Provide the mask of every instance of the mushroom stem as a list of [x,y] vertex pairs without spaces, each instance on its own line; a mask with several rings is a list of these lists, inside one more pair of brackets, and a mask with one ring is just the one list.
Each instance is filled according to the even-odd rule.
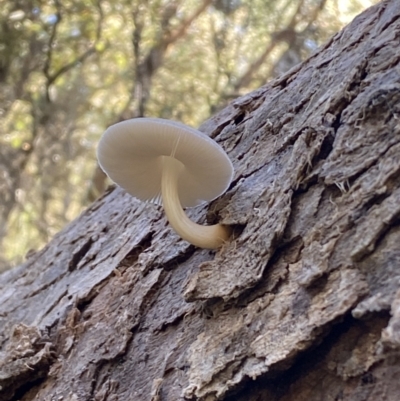
[[161,192],[166,215],[169,222],[175,231],[185,240],[192,244],[201,248],[213,249],[218,248],[229,238],[231,231],[229,227],[218,224],[210,226],[204,226],[196,224],[188,218],[183,209],[180,202],[178,192],[178,182],[180,174],[184,168],[183,164],[173,157],[163,156],[163,169],[161,187]]

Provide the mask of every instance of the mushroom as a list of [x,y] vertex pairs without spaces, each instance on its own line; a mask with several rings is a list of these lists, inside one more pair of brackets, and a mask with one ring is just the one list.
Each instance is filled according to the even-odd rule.
[[137,118],[118,123],[108,128],[103,135],[98,146],[97,155],[100,166],[111,179],[133,196],[141,200],[163,204],[168,221],[176,232],[185,240],[198,247],[212,249],[220,247],[231,236],[231,229],[227,226],[219,224],[208,226],[199,225],[190,220],[185,213],[182,207],[192,207],[214,199],[226,191],[233,177],[233,166],[223,149],[214,141],[203,133],[183,124],[163,119],[151,118]]

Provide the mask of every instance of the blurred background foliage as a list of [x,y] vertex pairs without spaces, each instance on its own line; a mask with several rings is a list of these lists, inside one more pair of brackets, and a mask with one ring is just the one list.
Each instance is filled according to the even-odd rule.
[[96,165],[95,153],[96,143],[106,127],[121,120],[141,116],[153,116],[174,119],[196,127],[236,97],[262,85],[272,78],[285,72],[305,58],[365,8],[378,0],[0,0],[0,271],[22,261],[30,252],[43,246],[54,234],[75,217],[105,189],[105,178]]

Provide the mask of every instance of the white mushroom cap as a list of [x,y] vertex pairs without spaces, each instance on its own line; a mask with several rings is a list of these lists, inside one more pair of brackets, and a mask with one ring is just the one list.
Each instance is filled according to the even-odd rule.
[[232,179],[233,173],[233,166],[227,155],[221,147],[204,133],[180,123],[162,119],[152,118],[137,118],[118,123],[108,128],[103,135],[99,143],[97,153],[99,163],[101,167],[111,179],[133,196],[141,200],[161,203],[161,183],[163,160],[163,156],[172,156],[185,165],[178,184],[179,199],[183,207],[191,207],[216,198],[226,191]]

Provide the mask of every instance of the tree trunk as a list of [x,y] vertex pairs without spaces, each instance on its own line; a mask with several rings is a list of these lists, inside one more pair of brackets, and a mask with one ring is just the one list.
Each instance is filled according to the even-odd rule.
[[109,401],[248,400],[312,401],[317,400],[400,400],[400,1],[387,0],[363,13],[310,58],[279,79],[235,101],[201,127],[226,149],[235,167],[235,177],[229,192],[210,205],[188,211],[192,219],[201,223],[218,221],[235,226],[236,237],[219,251],[200,250],[179,239],[166,222],[161,208],[137,201],[116,187],[110,190],[42,250],[29,256],[25,264],[0,276],[0,401],[17,400]]

